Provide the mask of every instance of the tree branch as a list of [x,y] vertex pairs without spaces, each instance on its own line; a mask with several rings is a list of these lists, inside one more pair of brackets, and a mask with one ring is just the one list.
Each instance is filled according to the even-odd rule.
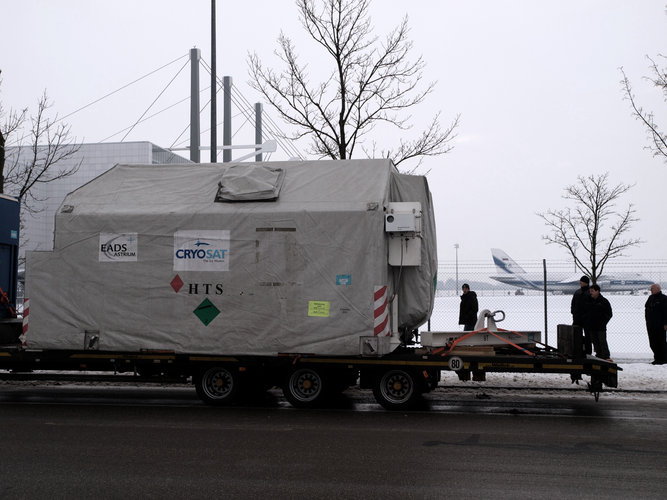
[[[634,186],[621,183],[615,186],[609,186],[609,173],[600,175],[578,176],[578,184],[567,186],[563,198],[574,203],[574,207],[561,210],[551,210],[537,214],[551,230],[550,234],[543,235],[543,239],[549,244],[555,244],[565,248],[573,258],[577,267],[595,282],[602,274],[607,260],[622,256],[627,249],[642,243],[638,238],[623,239],[624,235],[630,230],[634,222],[638,222],[632,203],[621,213],[616,211],[615,206],[619,199]],[[588,263],[584,262],[576,253],[577,248],[584,250]]]
[[36,114],[30,118],[30,130],[26,133],[21,132],[27,120],[27,109],[19,113],[10,112],[8,120],[2,127],[2,139],[13,146],[12,150],[8,155],[6,147],[0,150],[0,164],[2,168],[3,185],[0,192],[7,192],[22,199],[22,210],[33,212],[38,210],[33,202],[40,201],[34,194],[35,185],[50,182],[67,177],[78,171],[81,162],[73,166],[60,168],[61,164],[70,159],[79,151],[80,147],[71,137],[69,126],[59,122],[57,116],[52,119],[46,116],[51,104],[45,91],[39,100]]
[[[311,140],[310,151],[321,157],[336,159],[352,158],[358,145],[363,145],[364,138],[380,123],[403,130],[410,129],[410,115],[404,112],[424,101],[434,88],[434,82],[422,87],[423,70],[426,65],[420,56],[412,62],[409,57],[413,44],[408,38],[407,17],[381,41],[373,33],[368,13],[370,0],[297,0],[301,24],[309,36],[332,63],[332,71],[322,83],[310,84],[307,66],[299,65],[294,46],[284,34],[279,37],[279,48],[275,53],[285,66],[279,74],[263,67],[256,53],[249,56],[250,84],[274,107],[285,121],[296,128],[291,137],[295,139],[308,136]],[[414,140],[405,139],[395,152],[386,152],[387,156],[400,163],[429,156],[445,154],[451,150],[454,131],[460,121],[458,115],[444,131],[440,126],[439,112],[426,129]]]
[[[654,157],[663,157],[663,161],[667,163],[667,134],[661,133],[652,112],[644,110],[641,106],[637,104],[635,95],[633,94],[632,87],[628,78],[624,71],[623,67],[618,68],[623,76],[621,83],[622,91],[624,95],[624,99],[628,100],[632,109],[632,113],[636,119],[643,123],[652,144],[645,147],[652,152]],[[667,101],[667,68],[660,69],[654,60],[647,56],[651,63],[649,67],[653,74],[653,77],[643,77],[662,91],[664,97]],[[658,57],[665,57],[661,55]]]

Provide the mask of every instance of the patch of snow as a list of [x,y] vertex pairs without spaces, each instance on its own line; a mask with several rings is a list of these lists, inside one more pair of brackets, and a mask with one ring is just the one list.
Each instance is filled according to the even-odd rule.
[[[486,388],[497,387],[547,389],[564,389],[574,387],[568,374],[537,373],[486,373],[486,382],[460,381],[453,372],[443,372],[442,385],[457,387],[473,387]],[[667,365],[652,365],[649,360],[636,360],[616,360],[620,369],[618,373],[618,391],[626,391],[667,392]],[[583,385],[587,381],[588,377],[584,376]]]

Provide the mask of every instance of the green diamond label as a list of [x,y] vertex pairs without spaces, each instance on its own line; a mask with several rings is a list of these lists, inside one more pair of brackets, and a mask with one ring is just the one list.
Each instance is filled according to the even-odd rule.
[[193,312],[200,320],[206,327],[220,312],[211,301],[207,298],[199,304],[199,305]]

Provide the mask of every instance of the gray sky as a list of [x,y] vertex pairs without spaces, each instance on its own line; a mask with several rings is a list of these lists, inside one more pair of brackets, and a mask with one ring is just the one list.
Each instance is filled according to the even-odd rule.
[[[610,172],[611,183],[636,184],[620,207],[632,202],[640,219],[631,235],[647,241],[627,254],[630,259],[667,259],[666,206],[667,166],[644,149],[648,138],[620,93],[621,65],[632,81],[637,98],[667,128],[667,109],[660,93],[641,79],[649,73],[647,55],[667,54],[667,0],[620,1],[566,0],[555,2],[484,0],[420,0],[413,2],[375,0],[371,12],[376,34],[383,36],[407,14],[416,56],[422,54],[426,62],[425,80],[439,82],[425,104],[412,114],[415,134],[441,109],[444,126],[461,112],[456,148],[446,156],[423,162],[436,203],[439,255],[442,260],[454,260],[454,243],[460,244],[459,259],[490,262],[490,247],[501,247],[516,260],[568,260],[564,251],[541,240],[546,228],[535,212],[564,207],[563,187],[577,182],[577,176]],[[188,53],[194,45],[202,50],[202,58],[210,63],[210,0],[117,0],[110,2],[86,0],[0,0],[4,42],[0,45],[1,95],[4,110],[34,106],[45,88],[61,117]],[[273,53],[280,30],[292,37],[304,61],[311,63],[314,79],[320,72],[320,55],[302,32],[293,0],[218,0],[218,76],[231,75],[238,90],[252,103],[261,99],[247,84],[247,52],[257,52],[267,66],[280,68]],[[127,89],[67,118],[78,141],[120,141],[126,132],[118,133],[136,121],[188,60],[184,58]],[[186,101],[137,126],[124,140],[148,140],[166,148],[188,139],[188,132],[177,140],[190,120]],[[188,97],[190,72],[187,66],[153,107],[148,116]],[[254,135],[241,116],[234,117],[235,143],[248,144]],[[384,132],[377,142],[385,147],[400,136]],[[202,71],[202,87],[209,85],[210,77]],[[207,114],[202,119],[202,130],[209,128]],[[271,159],[285,159],[285,153],[278,152]],[[217,118],[223,119],[220,99]],[[264,108],[278,122],[276,113]]]

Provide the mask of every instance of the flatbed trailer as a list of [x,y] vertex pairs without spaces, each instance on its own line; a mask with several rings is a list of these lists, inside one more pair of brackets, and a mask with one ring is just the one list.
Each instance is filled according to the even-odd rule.
[[165,351],[126,352],[118,351],[27,350],[19,346],[0,347],[0,369],[18,378],[36,371],[134,374],[139,381],[190,381],[195,387],[198,395],[205,403],[213,405],[229,405],[253,392],[280,386],[286,398],[293,406],[303,408],[320,406],[331,396],[357,385],[363,389],[371,389],[377,402],[389,411],[413,408],[422,395],[436,388],[443,372],[452,371],[462,380],[485,381],[487,373],[553,373],[569,375],[573,382],[589,377],[588,388],[597,401],[604,387],[617,387],[617,374],[620,369],[615,363],[592,357],[578,358],[568,357],[551,348],[532,349],[530,355],[500,348],[491,355],[457,354],[456,349],[450,352],[419,347],[401,347],[389,354],[379,357],[290,354],[275,356],[252,356],[185,354]]

